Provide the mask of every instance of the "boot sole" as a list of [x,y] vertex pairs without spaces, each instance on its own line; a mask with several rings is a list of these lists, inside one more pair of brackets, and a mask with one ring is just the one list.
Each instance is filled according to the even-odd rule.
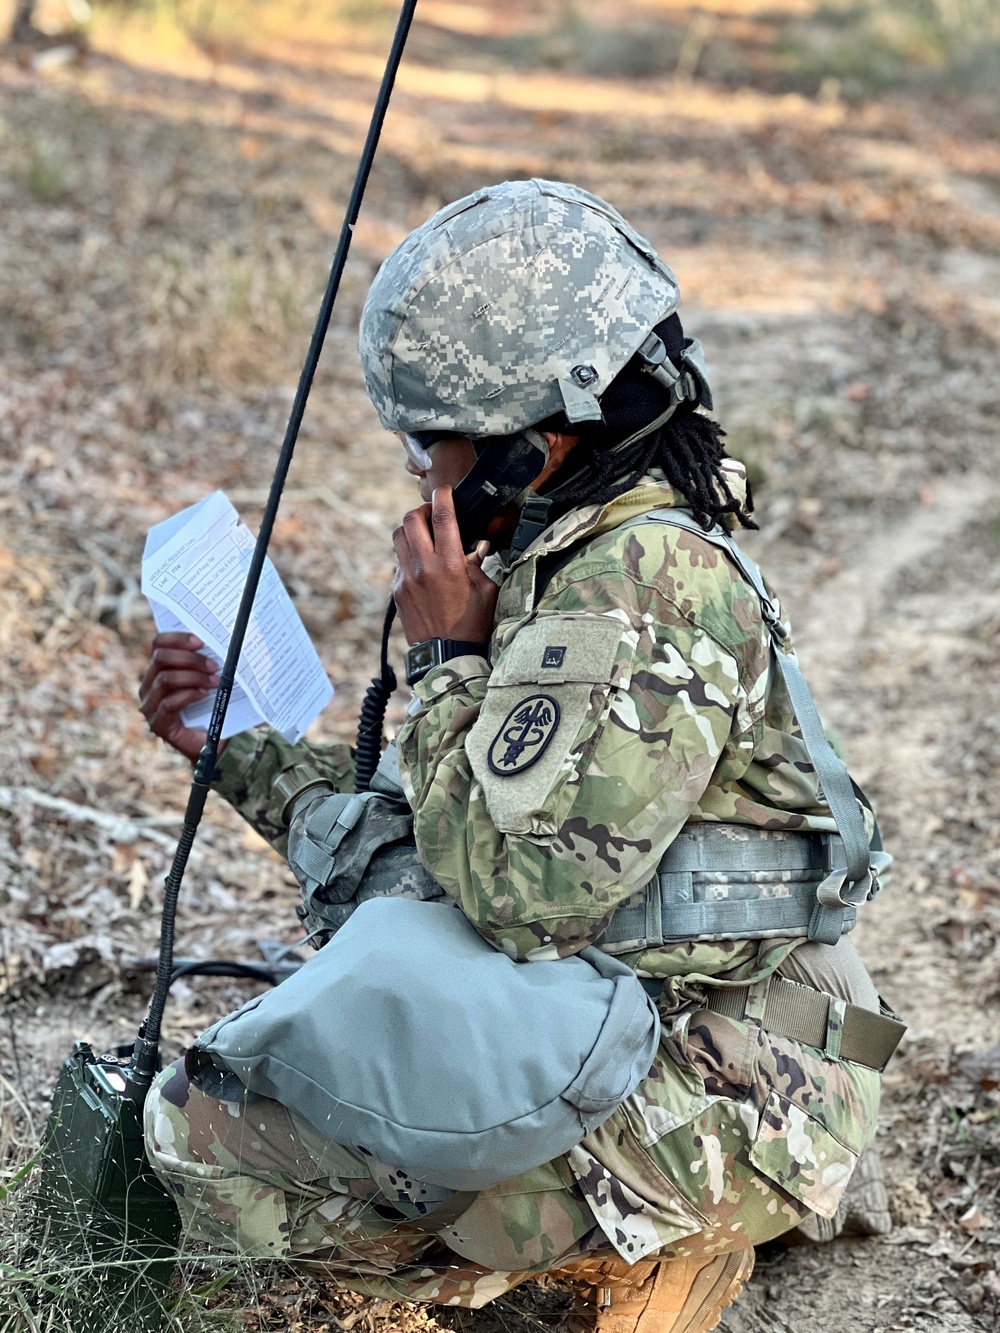
[[700,1272],[692,1285],[691,1291],[671,1329],[671,1333],[707,1333],[716,1328],[725,1309],[732,1304],[752,1274],[754,1263],[754,1250],[750,1248],[722,1255]]

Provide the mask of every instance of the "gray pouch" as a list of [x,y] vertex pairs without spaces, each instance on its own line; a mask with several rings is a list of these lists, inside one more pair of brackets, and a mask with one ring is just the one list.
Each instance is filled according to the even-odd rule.
[[322,786],[307,789],[292,803],[288,840],[288,862],[300,884],[303,900],[297,911],[317,948],[328,942],[362,902],[383,896],[423,900],[443,899],[445,893],[418,860],[414,839],[412,813],[400,783],[395,746],[391,745],[384,752],[368,793],[337,794]]

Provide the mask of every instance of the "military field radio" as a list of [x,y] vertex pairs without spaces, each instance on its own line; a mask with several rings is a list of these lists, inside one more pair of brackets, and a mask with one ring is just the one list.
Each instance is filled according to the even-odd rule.
[[173,1271],[179,1235],[178,1211],[145,1160],[142,1132],[142,1105],[158,1067],[161,1024],[173,969],[174,922],[181,883],[216,767],[220,738],[238,663],[279,504],[341,280],[355,226],[417,1],[404,0],[352,189],[322,302],[297,388],[231,636],[204,745],[196,765],[179,841],[165,885],[158,964],[151,1006],[134,1045],[98,1056],[87,1043],[78,1042],[59,1075],[43,1148],[41,1176],[36,1199],[39,1249],[49,1266],[43,1299],[51,1299],[72,1322],[58,1325],[98,1333],[113,1329],[152,1333],[166,1326],[166,1289]]

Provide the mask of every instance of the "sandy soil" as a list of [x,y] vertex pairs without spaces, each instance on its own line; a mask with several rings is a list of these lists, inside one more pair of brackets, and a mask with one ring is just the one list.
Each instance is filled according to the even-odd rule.
[[[1000,337],[1000,157],[994,104],[910,95],[851,103],[782,92],[763,57],[774,34],[751,6],[717,6],[749,74],[737,83],[679,74],[631,79],[514,67],[503,41],[538,30],[547,8],[432,5],[414,32],[272,549],[339,691],[316,731],[349,739],[376,654],[376,633],[391,566],[388,532],[412,493],[362,391],[353,338],[363,291],[386,250],[442,202],[490,180],[533,174],[573,180],[610,198],[663,250],[682,280],[684,322],[705,344],[732,451],[751,467],[762,530],[746,540],[791,607],[801,656],[823,710],[876,804],[897,863],[891,885],[865,915],[858,942],[878,985],[911,1027],[886,1076],[880,1141],[896,1226],[890,1237],[763,1251],[751,1287],[722,1322],[728,1333],[1000,1329],[1000,797],[996,796],[1000,621],[997,344]],[[11,55],[0,62],[0,514],[0,722],[5,740],[0,789],[0,1145],[14,1157],[38,1138],[53,1077],[74,1036],[105,1046],[131,1037],[148,981],[133,961],[154,952],[160,887],[185,795],[184,765],[144,736],[134,704],[151,622],[136,585],[148,525],[221,485],[252,523],[260,508],[367,116],[385,32],[366,28],[323,43],[294,35],[206,49],[135,26],[105,29],[85,62],[45,76]],[[178,933],[184,955],[255,958],[260,937],[295,940],[294,884],[275,857],[225,809],[212,805],[186,885]],[[272,1275],[259,1280],[246,1328],[412,1327],[425,1313],[364,1303]],[[170,1050],[251,992],[244,983],[201,980],[175,986],[166,1031]],[[535,1286],[475,1315],[431,1312],[433,1322],[477,1330],[559,1324],[564,1294]]]

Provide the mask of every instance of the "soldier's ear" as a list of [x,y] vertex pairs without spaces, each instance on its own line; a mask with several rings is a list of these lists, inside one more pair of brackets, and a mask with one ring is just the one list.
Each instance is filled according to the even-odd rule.
[[532,484],[532,489],[537,490],[560,469],[570,453],[580,442],[579,436],[559,432],[543,431],[541,433],[548,445],[549,456],[546,464],[542,471]]

